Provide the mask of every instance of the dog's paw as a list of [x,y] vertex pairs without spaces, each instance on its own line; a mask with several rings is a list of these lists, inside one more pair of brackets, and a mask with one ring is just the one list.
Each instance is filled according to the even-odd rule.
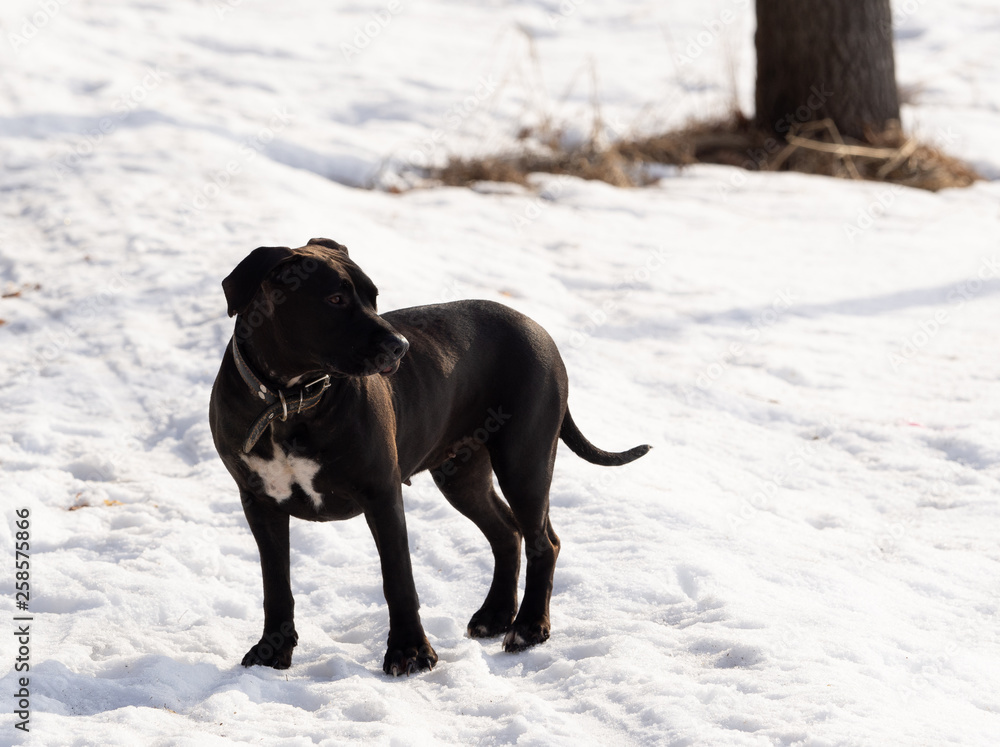
[[383,671],[387,674],[394,676],[407,675],[413,674],[423,670],[431,670],[438,661],[438,656],[426,639],[419,647],[395,648],[390,647],[386,654],[383,665]]
[[505,635],[503,643],[504,650],[509,653],[515,653],[544,642],[549,638],[550,630],[548,623],[523,624],[515,622]]
[[514,616],[514,611],[510,609],[501,611],[488,609],[484,607],[475,613],[470,620],[467,627],[467,635],[471,638],[489,638],[501,635],[510,629]]
[[281,647],[275,647],[266,635],[246,653],[241,663],[243,667],[260,666],[266,666],[278,669],[286,669],[290,667],[293,647],[297,644],[294,640],[288,645],[281,645]]

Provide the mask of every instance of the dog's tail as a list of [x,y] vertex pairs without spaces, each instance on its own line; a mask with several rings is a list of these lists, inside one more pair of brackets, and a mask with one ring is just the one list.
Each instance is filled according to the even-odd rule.
[[620,466],[631,462],[643,456],[650,450],[651,446],[646,444],[637,446],[622,452],[610,452],[597,448],[584,436],[576,425],[567,409],[561,426],[560,435],[562,439],[573,452],[587,461],[602,466]]

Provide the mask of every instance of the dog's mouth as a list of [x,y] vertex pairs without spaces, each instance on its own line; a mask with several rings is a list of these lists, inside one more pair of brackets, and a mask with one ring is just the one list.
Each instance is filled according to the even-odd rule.
[[389,376],[395,374],[398,370],[402,359],[398,359],[377,371],[378,374],[384,376]]
[[341,377],[368,377],[378,375],[387,377],[396,373],[400,367],[401,358],[389,363],[384,363],[380,361],[375,362],[373,366],[370,361],[367,366],[359,367],[353,371],[345,371],[328,368],[326,372],[332,376]]

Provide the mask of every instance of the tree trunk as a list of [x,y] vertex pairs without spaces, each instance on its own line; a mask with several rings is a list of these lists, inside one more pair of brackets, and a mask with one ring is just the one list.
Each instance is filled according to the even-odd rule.
[[894,66],[890,0],[756,0],[757,26],[755,41],[757,55],[756,124],[784,136],[794,124],[831,117],[842,134],[864,140],[865,127],[879,133],[900,117]]

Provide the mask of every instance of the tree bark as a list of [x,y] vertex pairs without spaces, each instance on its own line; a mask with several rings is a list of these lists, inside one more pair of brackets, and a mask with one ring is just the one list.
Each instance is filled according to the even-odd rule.
[[757,22],[755,41],[757,54],[756,123],[762,128],[785,136],[794,124],[831,117],[842,134],[864,140],[866,126],[875,132],[881,132],[900,116],[894,66],[890,0],[756,0]]

